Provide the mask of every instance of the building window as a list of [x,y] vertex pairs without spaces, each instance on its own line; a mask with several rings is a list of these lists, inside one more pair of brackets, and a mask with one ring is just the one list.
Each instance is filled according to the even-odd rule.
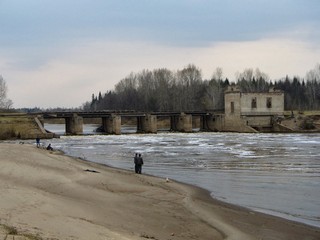
[[266,104],[267,109],[268,108],[272,108],[272,98],[271,97],[267,97]]
[[231,102],[231,113],[234,113],[234,102]]
[[252,108],[257,108],[257,102],[256,98],[252,98],[251,107]]

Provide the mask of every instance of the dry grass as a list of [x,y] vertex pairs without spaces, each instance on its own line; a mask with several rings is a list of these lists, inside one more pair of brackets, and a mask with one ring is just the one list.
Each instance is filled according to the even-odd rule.
[[301,111],[297,110],[291,111],[292,110],[286,110],[285,112],[284,110],[284,115],[287,116],[291,116],[292,113],[292,111],[295,116],[300,115],[309,116],[320,115],[320,111],[318,110]]
[[20,236],[24,237],[29,240],[44,240],[39,236],[31,234],[27,234],[19,233],[17,229],[14,227],[3,224],[0,224],[0,229],[2,229],[2,233],[3,232],[7,235]]

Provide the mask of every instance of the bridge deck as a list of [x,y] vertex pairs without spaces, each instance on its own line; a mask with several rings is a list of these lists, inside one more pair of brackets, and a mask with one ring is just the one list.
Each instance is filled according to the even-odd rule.
[[213,113],[203,111],[203,112],[196,111],[178,112],[146,112],[124,111],[104,111],[88,112],[84,112],[77,111],[73,112],[46,112],[30,113],[30,115],[42,115],[45,119],[52,118],[69,118],[74,116],[75,115],[80,116],[84,118],[98,118],[109,117],[113,115],[118,115],[122,117],[143,117],[149,115],[156,115],[154,116],[164,117],[179,116],[183,113],[188,115],[197,116],[203,116],[210,115]]

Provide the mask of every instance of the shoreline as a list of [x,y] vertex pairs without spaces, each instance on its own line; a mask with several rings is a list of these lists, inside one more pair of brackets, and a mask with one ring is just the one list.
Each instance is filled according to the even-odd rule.
[[[300,218],[295,217],[289,214],[282,213],[274,211],[267,210],[263,210],[258,208],[254,209],[236,204],[216,198],[211,191],[205,188],[184,182],[177,180],[173,179],[169,179],[179,184],[185,185],[192,188],[197,188],[201,191],[203,191],[205,195],[206,194],[217,203],[225,205],[229,205],[234,208],[240,209],[251,212],[254,212],[274,217],[279,218],[290,221],[307,226],[317,228],[320,230],[320,226],[312,224],[311,222],[309,223],[301,221],[299,221]],[[93,162],[93,163],[107,167],[112,169],[131,172],[130,170],[116,167],[106,164]],[[63,154],[72,158],[78,159],[78,160],[91,163],[91,161],[85,159],[80,157],[74,157],[70,155],[69,155],[61,150],[54,150],[62,153],[60,154]],[[143,173],[143,175],[156,178],[165,179],[165,177],[155,176],[151,174]]]
[[163,179],[149,175],[137,175],[130,171],[116,168],[68,156],[61,152],[55,151],[51,152],[26,144],[0,143],[0,187],[1,191],[0,214],[1,224],[13,226],[21,232],[38,235],[43,239],[144,239],[148,238],[159,239],[320,239],[320,228],[258,212],[242,207],[223,202],[212,197],[209,191],[195,186],[171,180],[168,182]]
[[[259,208],[259,205],[252,205],[248,208],[244,203],[243,205],[239,205],[239,202],[237,202],[231,201],[236,198],[228,198],[228,199],[223,197],[217,198],[214,194],[214,190],[209,188],[206,188],[206,185],[193,185],[192,181],[188,183],[188,182],[182,179],[182,180],[178,178],[176,180],[175,176],[171,175],[171,178],[184,184],[188,184],[202,188],[207,189],[212,198],[231,204],[238,205],[252,210],[253,211],[264,213],[270,215],[275,216],[286,219],[287,220],[293,221],[315,227],[320,228],[320,222],[315,219],[317,218],[308,218],[308,216],[301,214],[302,215],[296,214],[295,214],[289,210],[287,212],[285,211],[269,210],[273,208]],[[100,161],[101,164],[118,169],[129,170],[131,165],[130,164],[126,166],[118,167],[110,165],[107,164],[109,163],[104,163]],[[152,176],[162,177],[164,178],[168,175],[164,174],[160,175],[156,173],[154,171],[148,173]],[[77,158],[81,155],[83,156],[86,154],[84,153],[80,154],[68,155],[67,150],[63,153],[69,156]],[[87,159],[84,157],[83,160],[91,162],[92,159]],[[90,136],[94,136],[96,135],[92,135]],[[318,208],[314,208],[312,209],[316,209]],[[309,208],[309,212],[311,212],[310,210]],[[219,195],[222,196],[224,195]]]

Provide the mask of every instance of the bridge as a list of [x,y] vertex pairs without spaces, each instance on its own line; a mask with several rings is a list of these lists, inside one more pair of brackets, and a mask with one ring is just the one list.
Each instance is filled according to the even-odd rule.
[[186,112],[147,112],[125,111],[96,111],[92,112],[72,111],[64,111],[60,112],[45,112],[29,113],[40,119],[65,119],[66,130],[66,134],[71,135],[79,135],[83,134],[83,118],[101,118],[103,131],[107,134],[121,134],[121,123],[124,118],[136,118],[137,130],[138,133],[157,133],[158,129],[157,124],[158,120],[166,118],[170,120],[170,130],[181,132],[192,132],[192,122],[195,117],[200,118],[200,131],[215,131],[215,123],[216,115],[211,112],[188,111]]

